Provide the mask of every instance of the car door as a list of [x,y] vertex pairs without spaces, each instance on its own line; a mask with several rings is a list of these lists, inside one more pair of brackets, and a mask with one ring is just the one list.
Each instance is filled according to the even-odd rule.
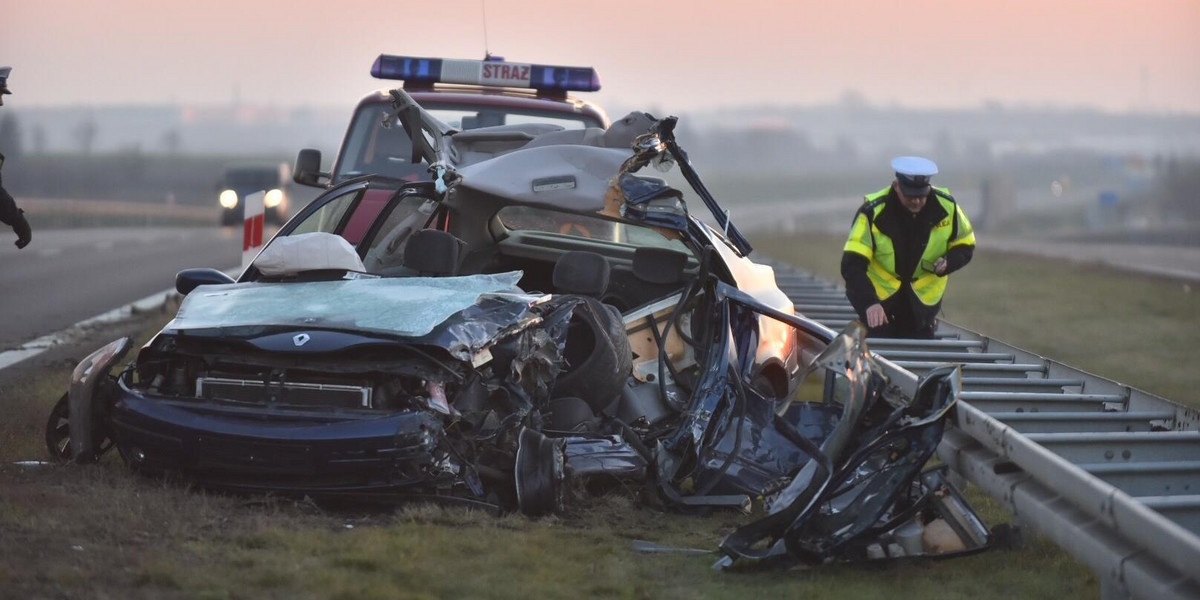
[[[370,186],[370,181],[358,181],[336,187],[319,196],[280,229],[263,248],[264,252],[275,240],[286,236],[317,232],[339,234],[343,231],[348,220],[354,213],[361,199]],[[239,282],[255,281],[262,275],[253,263],[238,278]]]
[[[361,258],[370,259],[377,266],[389,260],[398,260],[409,233],[424,226],[437,203],[431,184],[424,182],[407,184],[397,189],[397,182],[389,178],[365,178],[348,182],[330,189],[313,201],[284,226],[272,239],[293,235],[318,232],[340,235],[355,247]],[[239,280],[249,281],[257,278],[259,272],[252,266]]]

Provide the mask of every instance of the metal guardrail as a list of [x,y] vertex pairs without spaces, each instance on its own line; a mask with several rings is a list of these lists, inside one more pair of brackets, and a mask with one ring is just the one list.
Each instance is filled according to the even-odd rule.
[[[956,471],[1010,508],[1020,521],[1032,525],[1099,574],[1102,598],[1200,598],[1200,411],[1035,354],[942,321],[935,340],[869,340],[869,344],[895,384],[911,394],[920,374],[941,363],[963,364],[963,390],[953,424],[945,433],[938,454]],[[797,312],[837,330],[856,317],[842,289],[784,264],[775,263],[777,285],[795,302]]]

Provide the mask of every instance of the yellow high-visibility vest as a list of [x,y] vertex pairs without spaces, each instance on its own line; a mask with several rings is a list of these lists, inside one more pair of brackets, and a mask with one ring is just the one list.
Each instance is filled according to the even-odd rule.
[[[962,245],[975,245],[975,237],[970,222],[946,188],[934,188],[930,198],[938,201],[948,216],[934,226],[923,254],[912,276],[911,287],[921,302],[929,307],[941,301],[948,279],[935,273],[934,262],[952,248]],[[844,251],[853,252],[863,256],[869,260],[867,274],[881,302],[900,290],[902,283],[896,272],[894,243],[892,239],[880,231],[875,224],[875,219],[884,210],[887,195],[893,189],[889,186],[864,198],[865,204],[855,217]]]

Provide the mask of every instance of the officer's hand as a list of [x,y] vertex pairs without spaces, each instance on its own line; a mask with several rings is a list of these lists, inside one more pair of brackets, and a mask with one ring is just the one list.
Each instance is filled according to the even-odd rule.
[[12,225],[14,232],[17,234],[18,238],[15,244],[18,249],[22,249],[30,243],[31,239],[31,229],[24,216],[23,212],[19,212],[16,220]]
[[873,328],[879,327],[889,322],[888,321],[885,311],[881,304],[877,303],[868,308],[866,311],[867,323],[868,327]]
[[945,257],[939,257],[934,263],[934,267],[936,274],[940,275],[944,275],[948,265],[947,261]]

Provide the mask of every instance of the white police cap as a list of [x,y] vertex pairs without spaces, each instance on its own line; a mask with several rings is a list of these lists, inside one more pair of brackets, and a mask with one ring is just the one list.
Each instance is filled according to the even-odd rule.
[[912,156],[895,157],[890,164],[900,185],[901,191],[908,197],[927,196],[931,188],[930,178],[939,172],[937,166],[933,161],[925,158]]

